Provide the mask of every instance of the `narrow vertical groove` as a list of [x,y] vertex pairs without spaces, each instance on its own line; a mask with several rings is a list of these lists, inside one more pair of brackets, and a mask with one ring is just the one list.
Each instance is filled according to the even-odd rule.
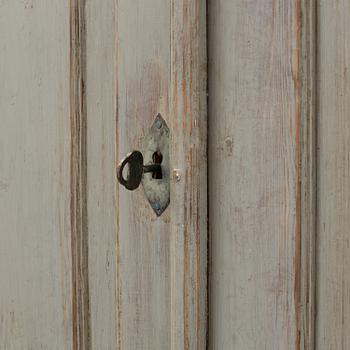
[[313,72],[313,82],[312,97],[314,100],[313,104],[314,108],[313,115],[313,128],[314,134],[313,147],[314,151],[313,153],[314,171],[312,179],[314,186],[313,200],[314,206],[313,231],[313,243],[314,249],[313,254],[311,257],[311,262],[313,267],[311,280],[313,289],[311,294],[313,302],[311,304],[309,308],[311,310],[312,324],[310,337],[311,339],[309,348],[312,350],[316,350],[317,343],[316,339],[317,309],[317,286],[318,282],[317,277],[317,251],[318,237],[317,239],[318,231],[318,217],[319,213],[318,204],[318,189],[319,185],[318,178],[319,174],[318,170],[318,153],[317,149],[318,141],[318,127],[319,123],[317,117],[319,110],[319,91],[317,87],[318,72],[319,72],[317,55],[319,46],[318,35],[318,25],[319,17],[317,7],[317,0],[312,1],[314,19],[311,27],[314,34],[313,43]]
[[70,103],[71,143],[70,148],[71,152],[70,156],[71,168],[71,202],[70,206],[71,224],[72,278],[72,284],[73,350],[88,350],[91,348],[90,343],[90,323],[89,300],[88,265],[88,234],[87,211],[87,154],[86,150],[87,138],[87,129],[86,96],[85,92],[86,70],[86,41],[85,18],[85,0],[70,0],[70,94],[69,99]]
[[210,49],[209,22],[210,18],[209,9],[209,1],[211,0],[206,0],[206,16],[205,20],[206,36],[205,34],[206,42],[206,70],[207,74],[206,85],[206,94],[207,116],[207,124],[206,128],[207,138],[206,150],[207,158],[207,210],[207,247],[206,245],[207,253],[207,272],[206,276],[207,280],[206,310],[206,350],[210,349],[209,348],[209,331],[211,326],[210,315],[210,308],[211,286],[211,241],[210,218],[210,198],[211,200],[210,191],[209,170],[210,160],[210,156],[209,147],[210,143],[209,122],[210,115],[209,114],[209,105],[210,101],[209,96],[209,84],[210,54]]
[[[121,350],[123,348],[122,343],[122,317],[121,313],[122,307],[122,294],[120,274],[120,220],[119,213],[120,215],[119,204],[119,185],[116,181],[115,193],[116,203],[116,210],[115,214],[116,220],[116,285],[116,302],[117,300],[116,311],[117,327],[116,338],[117,350]],[[115,108],[116,128],[115,132],[116,136],[115,147],[115,153],[116,157],[115,162],[117,165],[119,157],[119,144],[120,140],[119,133],[119,80],[118,72],[119,58],[119,23],[118,19],[119,13],[119,0],[115,0],[116,26],[115,50],[116,50],[115,54],[116,60],[115,64],[116,74],[115,89],[116,93],[115,100]]]
[[302,0],[302,7],[301,12],[302,16],[301,49],[300,55],[301,63],[301,89],[300,93],[301,107],[301,115],[302,119],[300,127],[301,139],[301,204],[300,208],[301,212],[301,271],[299,316],[300,350],[314,350],[315,346],[315,289],[316,279],[315,268],[316,220],[317,211],[316,209],[317,201],[316,197],[317,189],[316,162],[316,60],[316,0]]
[[301,0],[294,0],[293,7],[293,15],[294,19],[293,24],[293,28],[294,44],[292,53],[293,57],[293,68],[294,94],[295,98],[294,107],[295,113],[294,117],[295,129],[295,138],[294,143],[297,150],[295,153],[296,159],[295,157],[296,170],[295,175],[296,191],[295,195],[296,211],[296,224],[295,237],[293,265],[294,265],[294,309],[295,321],[294,344],[294,349],[297,350],[300,346],[300,333],[299,329],[300,325],[300,315],[299,311],[301,298],[301,278],[302,274],[301,265],[301,241],[302,229],[301,224],[302,218],[301,205],[301,198],[302,186],[301,182],[302,172],[302,165],[301,161],[302,157],[302,152],[301,135],[303,115],[302,102],[302,74],[301,69],[302,65],[301,61],[302,43],[302,7]]

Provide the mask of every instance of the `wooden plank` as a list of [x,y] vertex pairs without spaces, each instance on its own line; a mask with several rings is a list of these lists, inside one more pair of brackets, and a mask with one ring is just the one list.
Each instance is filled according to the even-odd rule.
[[69,101],[69,10],[67,2],[42,0],[34,1],[14,1],[6,0],[0,2],[0,104],[1,108],[0,147],[0,261],[1,286],[0,291],[0,348],[8,350],[27,349],[72,349],[72,297],[70,214]]
[[300,109],[301,79],[300,75],[301,19],[301,4],[299,0],[261,1],[257,2],[220,0],[209,2],[209,165],[210,206],[209,213],[211,242],[210,305],[210,322],[209,341],[211,349],[298,349],[299,345],[300,263],[301,226],[300,203],[300,163],[301,159],[300,140]]
[[317,10],[318,14],[318,121],[318,184],[317,259],[317,308],[316,331],[316,348],[320,350],[327,349],[350,349],[350,277],[348,271],[348,267],[350,263],[350,248],[349,237],[350,217],[349,213],[350,207],[350,121],[349,117],[350,109],[349,71],[350,65],[350,26],[348,18],[350,11],[350,1],[342,0],[333,2],[319,1]]
[[207,157],[207,94],[206,15],[205,2],[200,0],[172,0],[171,5],[171,91],[170,95],[172,140],[171,147],[171,157],[174,170],[174,182],[171,188],[171,252],[171,349],[206,349],[207,313]]
[[145,199],[142,187],[131,193],[117,186],[117,329],[118,349],[184,349],[205,347],[206,295],[206,157],[205,136],[206,132],[205,61],[205,2],[196,0],[176,1],[153,0],[146,3],[142,0],[131,1],[117,0],[117,155],[119,159],[132,149],[139,149],[156,115],[160,112],[171,129],[171,169],[179,169],[180,178],[171,183],[171,205],[158,219]]
[[115,147],[115,138],[116,122],[115,118],[116,52],[116,35],[115,0],[91,0],[86,3],[85,16],[86,40],[86,72],[87,136],[87,196],[89,263],[89,281],[91,325],[90,335],[92,349],[116,349],[116,287],[115,250],[116,244],[115,235],[116,231],[115,166],[116,162]]
[[170,123],[172,135],[171,150],[171,159],[174,177],[171,186],[171,206],[170,211],[171,239],[170,244],[171,294],[171,349],[206,349],[207,319],[207,93],[206,18],[206,2],[199,0],[171,0],[171,54]]

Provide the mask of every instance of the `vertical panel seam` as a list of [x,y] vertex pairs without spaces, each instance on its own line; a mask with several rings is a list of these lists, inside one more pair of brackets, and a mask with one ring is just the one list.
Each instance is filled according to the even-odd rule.
[[87,117],[85,85],[86,81],[86,47],[85,0],[70,0],[69,4],[70,22],[70,49],[69,75],[70,130],[70,187],[71,198],[70,207],[71,234],[72,272],[72,333],[74,350],[87,350],[91,348],[90,341],[90,315],[88,269],[88,233],[87,210]]
[[301,227],[301,269],[299,318],[300,350],[314,350],[315,346],[315,302],[316,270],[315,253],[316,243],[317,187],[317,168],[316,163],[317,141],[316,117],[317,99],[316,71],[317,67],[316,62],[316,49],[317,45],[316,41],[317,35],[316,31],[317,25],[316,4],[316,0],[302,0],[302,17],[301,50],[300,54],[302,63],[300,69],[302,86],[300,91],[301,97],[301,113],[302,121],[300,126],[301,139],[301,203],[300,207]]
[[[120,227],[119,204],[120,199],[119,196],[119,185],[117,181],[116,183],[115,189],[116,207],[115,215],[116,219],[116,287],[116,314],[117,326],[116,339],[117,349],[120,350],[123,348],[122,341],[122,336],[123,332],[122,327],[122,292],[120,274]],[[116,26],[116,35],[115,40],[116,58],[115,67],[116,71],[115,90],[116,91],[115,102],[115,116],[116,120],[115,141],[115,153],[116,157],[115,161],[117,165],[119,154],[119,86],[119,77],[118,73],[119,55],[119,22],[118,18],[119,14],[119,0],[115,0]]]

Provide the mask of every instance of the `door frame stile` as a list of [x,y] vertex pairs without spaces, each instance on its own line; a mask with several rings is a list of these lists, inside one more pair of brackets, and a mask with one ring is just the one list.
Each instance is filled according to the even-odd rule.
[[170,118],[170,128],[171,132],[170,159],[173,171],[171,185],[170,220],[171,224],[170,262],[171,286],[171,349],[205,349],[207,333],[207,85],[206,30],[206,1],[198,0],[171,0],[171,15],[170,42],[171,57]]

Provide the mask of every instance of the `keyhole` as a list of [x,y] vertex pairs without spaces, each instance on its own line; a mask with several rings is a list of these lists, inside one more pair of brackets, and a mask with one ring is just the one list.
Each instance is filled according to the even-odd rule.
[[[157,151],[153,154],[152,159],[154,164],[161,164],[163,160],[163,157],[161,152],[159,151]],[[162,179],[162,172],[161,167],[160,169],[152,172],[152,178],[155,179]]]

